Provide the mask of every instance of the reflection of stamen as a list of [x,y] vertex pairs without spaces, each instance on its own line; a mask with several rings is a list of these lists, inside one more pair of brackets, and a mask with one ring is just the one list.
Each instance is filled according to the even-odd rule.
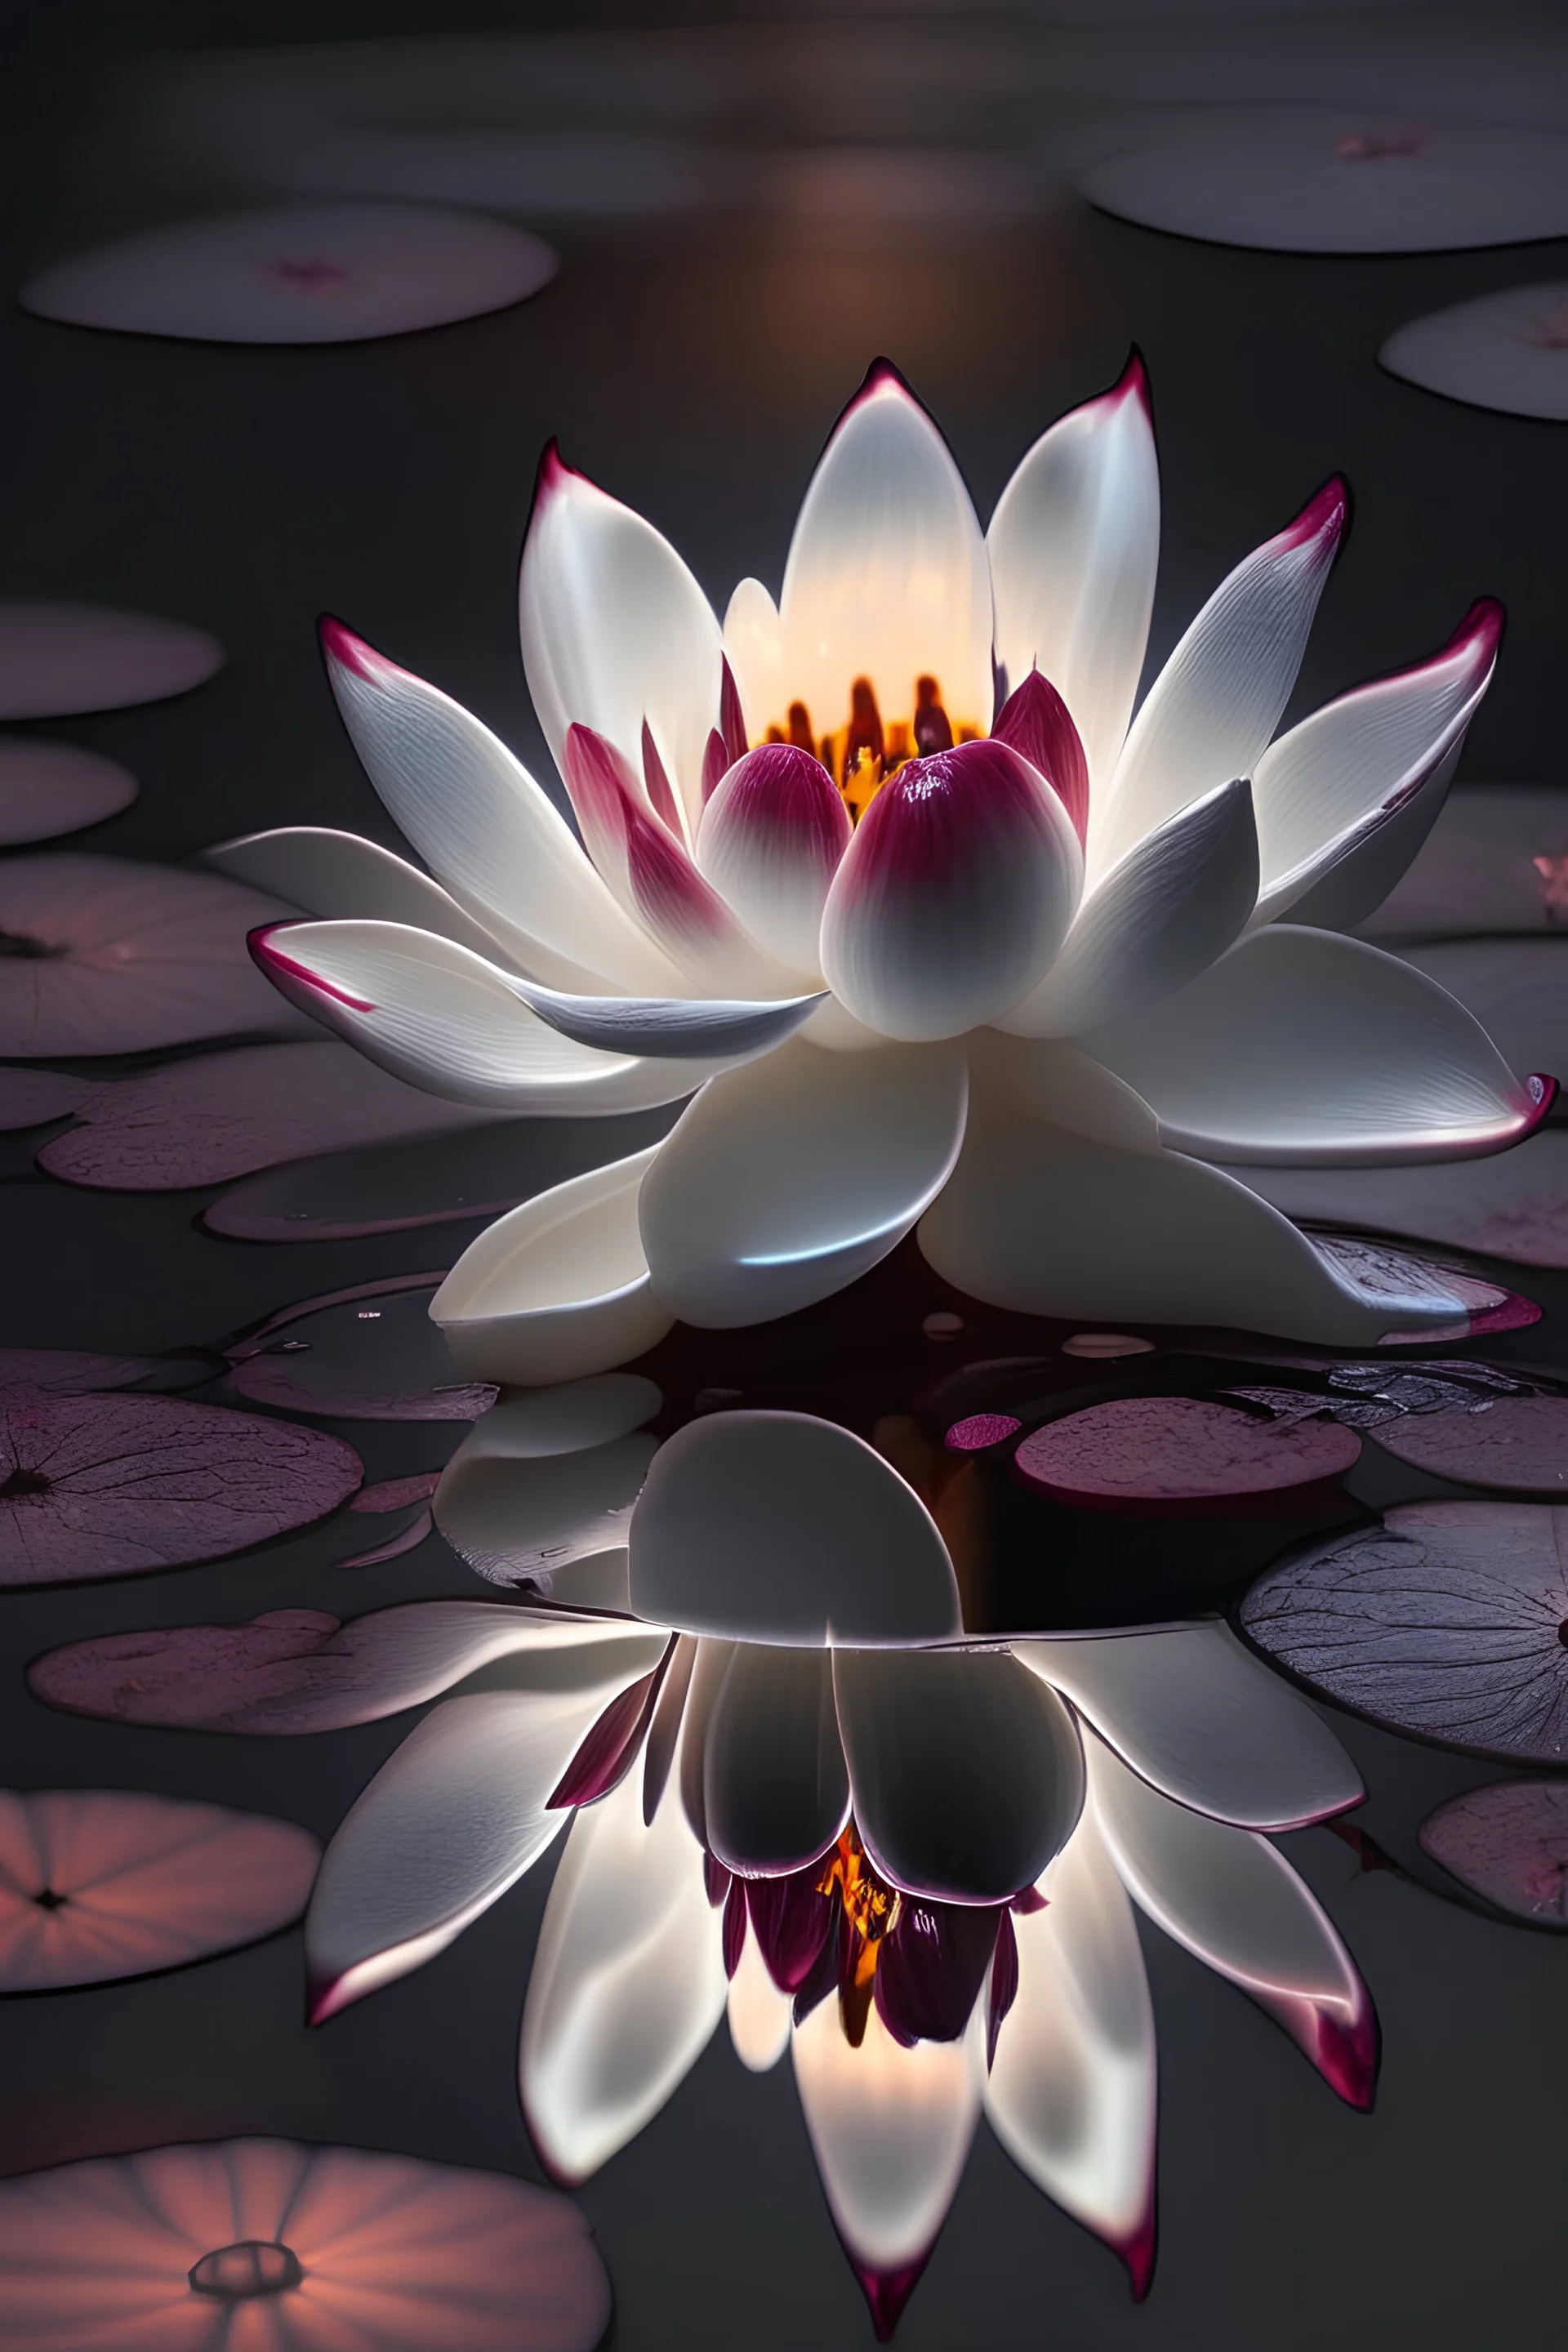
[[305,2273],[297,2255],[287,2245],[276,2241],[247,2240],[232,2243],[204,2255],[187,2274],[193,2290],[226,2301],[247,2300],[289,2290],[300,2285]]
[[898,1927],[901,1897],[883,1883],[869,1864],[852,1822],[845,1828],[816,1887],[819,1894],[839,1896],[842,1913],[839,1955],[839,2001],[841,2023],[849,2045],[858,2048],[862,2044],[873,1993],[875,1973],[882,1941]]

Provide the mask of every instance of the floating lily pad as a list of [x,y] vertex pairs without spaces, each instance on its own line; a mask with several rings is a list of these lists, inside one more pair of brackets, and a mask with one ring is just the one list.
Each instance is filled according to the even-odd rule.
[[66,716],[130,707],[182,694],[205,682],[224,665],[223,647],[205,632],[162,618],[69,603],[0,601],[0,719],[26,719]]
[[0,1131],[19,1130],[74,1115],[99,1092],[99,1082],[63,1073],[14,1066],[0,1068]]
[[47,740],[9,740],[0,744],[0,846],[24,845],[70,834],[104,821],[129,806],[137,795],[136,779],[120,764],[84,748]]
[[1045,1424],[1021,1442],[1013,1458],[1018,1475],[1054,1500],[1075,1507],[1151,1510],[1286,1494],[1337,1477],[1352,1466],[1362,1451],[1359,1435],[1329,1421],[1270,1419],[1216,1401],[1176,1396],[1142,1396],[1111,1400]]
[[322,1433],[207,1405],[133,1394],[58,1396],[11,1389],[0,1395],[0,1585],[39,1584],[120,1576],[221,1557],[312,1523],[336,1508],[362,1481],[360,1459],[349,1445]]
[[1376,1441],[1402,1462],[1457,1483],[1519,1494],[1568,1494],[1568,1397],[1554,1395],[1502,1397],[1474,1409],[1412,1415],[1379,1426]]
[[1384,1726],[1449,1747],[1519,1763],[1559,1765],[1568,1760],[1568,1510],[1521,1504],[1456,1502],[1407,1505],[1390,1511],[1380,1527],[1316,1540],[1288,1554],[1252,1585],[1240,1610],[1242,1627],[1258,1646],[1315,1691]]
[[1418,1837],[1423,1850],[1468,1888],[1502,1910],[1537,1925],[1556,1928],[1568,1927],[1568,1781],[1517,1780],[1470,1790],[1438,1808],[1422,1823]]
[[452,1362],[441,1331],[429,1318],[428,1307],[442,1277],[429,1274],[327,1295],[283,1310],[237,1349],[228,1384],[238,1395],[279,1409],[349,1420],[473,1421],[494,1402],[498,1391],[493,1385],[463,1381]]
[[120,1979],[188,1962],[253,1941],[289,1923],[303,1912],[320,1858],[319,1840],[294,1824],[210,1805],[121,1790],[0,1791],[0,1992],[32,1991]]
[[1485,409],[1552,421],[1568,420],[1568,281],[1518,285],[1415,319],[1395,330],[1380,349],[1378,359],[1392,373],[1429,391]]

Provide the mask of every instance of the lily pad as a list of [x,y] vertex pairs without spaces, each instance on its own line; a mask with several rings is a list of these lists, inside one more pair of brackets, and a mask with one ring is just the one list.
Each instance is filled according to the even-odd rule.
[[1502,1397],[1468,1410],[1439,1412],[1408,1416],[1377,1428],[1377,1444],[1410,1465],[1460,1484],[1515,1494],[1568,1494],[1568,1397],[1554,1395]]
[[1119,1398],[1046,1423],[1022,1441],[1012,1458],[1018,1475],[1057,1502],[1081,1508],[1151,1511],[1286,1495],[1338,1477],[1352,1466],[1362,1452],[1359,1435],[1329,1420],[1271,1418],[1213,1400],[1160,1395]]
[[224,665],[224,649],[212,636],[184,623],[73,603],[0,601],[0,719],[31,719],[121,709],[182,694],[205,682]]
[[1559,281],[1514,286],[1416,318],[1397,328],[1383,345],[1377,357],[1390,373],[1425,389],[1483,409],[1550,421],[1568,420],[1568,283]]
[[118,763],[80,747],[47,740],[13,740],[0,744],[0,846],[12,846],[54,838],[101,823],[129,806],[137,795],[136,779]]
[[1418,1838],[1423,1850],[1466,1886],[1502,1910],[1536,1925],[1560,1929],[1568,1927],[1568,1781],[1514,1780],[1470,1790],[1436,1809],[1422,1824]]
[[494,1402],[498,1392],[492,1384],[462,1381],[451,1360],[442,1333],[429,1318],[428,1307],[442,1277],[420,1276],[316,1297],[282,1311],[237,1349],[228,1384],[238,1395],[276,1408],[337,1419],[390,1421],[474,1421]]

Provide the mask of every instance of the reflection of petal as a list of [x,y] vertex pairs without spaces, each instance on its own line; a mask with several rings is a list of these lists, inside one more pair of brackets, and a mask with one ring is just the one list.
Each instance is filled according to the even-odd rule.
[[1083,1804],[1084,1782],[1079,1737],[1070,1713],[1056,1696],[1004,1651],[878,1652],[837,1649],[834,1656],[835,1686],[858,1829],[879,1873],[900,1889],[942,1900],[984,1904],[1001,1903],[1036,1882],[1069,1836]]
[[707,1902],[701,1855],[674,1790],[668,1791],[649,1827],[643,1823],[640,1776],[634,1772],[604,1800],[577,1814],[553,1883],[541,1931],[524,2010],[521,2052],[521,2095],[530,2131],[552,2173],[570,2181],[585,2179],[656,2116],[705,2046],[725,2008],[727,1990],[719,1921]]
[[830,2211],[871,2304],[879,2340],[886,2340],[934,2244],[958,2186],[979,2116],[984,2060],[984,2024],[978,2007],[965,2039],[954,2043],[922,2042],[906,2049],[891,2038],[873,2004],[858,2050],[847,2042],[835,2000],[821,2001],[794,2032],[792,2052],[798,2094]]
[[749,1875],[783,1875],[818,1859],[835,1843],[849,1814],[849,1785],[835,1712],[832,1666],[826,1651],[739,1643],[734,1650],[706,1727],[703,1758],[704,1810],[709,1850],[730,1868]]
[[1014,1654],[1063,1693],[1138,1775],[1182,1804],[1232,1823],[1255,1829],[1288,1829],[1325,1818],[1360,1801],[1365,1791],[1349,1756],[1315,1711],[1239,1642],[1222,1622],[1171,1631],[1083,1640],[1014,1642]]
[[1154,2020],[1133,1912],[1100,1836],[1090,1808],[1045,1881],[1046,1908],[1014,1917],[1019,1975],[1016,2002],[1002,2024],[985,2091],[986,2116],[1010,2155],[1038,2188],[1115,2249],[1128,2264],[1136,2295],[1146,2292],[1153,2259],[1157,2087]]
[[547,1803],[585,1734],[609,1700],[647,1669],[630,1643],[608,1646],[597,1682],[568,1692],[494,1692],[447,1700],[428,1715],[384,1766],[350,1811],[327,1849],[306,1924],[306,1953],[313,1991],[312,2018],[315,2022],[433,1958],[505,1892],[549,1846],[567,1817]]
[[1094,1814],[1127,1888],[1148,1916],[1195,1957],[1246,1991],[1284,2028],[1334,2090],[1352,2106],[1371,2107],[1376,2074],[1377,2025],[1370,1996],[1335,1928],[1307,1886],[1271,1843],[1253,1832],[1224,1825],[1163,1798],[1126,1769],[1100,1741],[1091,1738],[1087,1744]]
[[1292,688],[1319,598],[1339,546],[1348,513],[1347,487],[1334,476],[1289,525],[1244,560],[1218,587],[1193,622],[1155,680],[1134,719],[1107,791],[1095,798],[1090,814],[1090,871],[1103,870],[1173,813],[1229,778],[1249,776],[1268,742]]
[[447,1464],[432,1506],[437,1527],[454,1549],[481,1574],[500,1582],[536,1581],[550,1592],[554,1571],[626,1542],[628,1518],[657,1449],[657,1439],[635,1430],[559,1452],[541,1451],[527,1423],[528,1399],[520,1400],[525,1427],[514,1430],[517,1410],[504,1402],[484,1414]]
[[638,1190],[655,1152],[650,1150],[564,1182],[525,1202],[492,1224],[464,1252],[430,1304],[433,1319],[441,1326],[458,1368],[468,1376],[522,1383],[568,1381],[608,1370],[647,1350],[670,1328],[675,1315],[653,1297],[638,1226]]
[[968,1086],[963,1055],[956,1046],[836,1054],[795,1039],[760,1064],[722,1075],[687,1108],[643,1181],[638,1216],[655,1293],[681,1319],[707,1328],[727,1328],[781,1317],[842,1289],[891,1252],[948,1177],[963,1132]]
[[1067,701],[1088,756],[1092,791],[1103,793],[1122,742],[1142,667],[1156,572],[1160,515],[1159,478],[1142,363],[1135,353],[1114,388],[1058,419],[1026,456],[1002,495],[986,534],[996,609],[996,653],[1015,690],[1036,665]]
[[635,1612],[648,1622],[713,1636],[788,1646],[819,1646],[837,1640],[871,1647],[952,1638],[960,1632],[958,1592],[947,1548],[914,1490],[865,1443],[842,1428],[810,1415],[740,1410],[701,1417],[679,1429],[657,1454],[629,1530]]
[[1253,934],[1179,994],[1092,1038],[1089,1048],[1142,1094],[1158,1115],[1168,1145],[1230,1161],[1361,1163],[1467,1155],[1515,1141],[1541,1121],[1548,1099],[1515,1078],[1477,1020],[1440,986],[1400,959],[1337,933],[1272,925]]
[[792,1995],[775,1986],[758,1947],[754,1932],[748,1927],[735,1972],[730,1981],[727,2004],[731,2042],[743,2065],[755,2074],[771,2070],[789,2045],[792,2017]]

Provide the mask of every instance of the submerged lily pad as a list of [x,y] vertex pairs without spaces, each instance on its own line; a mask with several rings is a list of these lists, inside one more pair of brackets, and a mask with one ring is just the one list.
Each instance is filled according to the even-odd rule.
[[1470,1790],[1436,1809],[1422,1824],[1418,1838],[1423,1850],[1466,1886],[1502,1910],[1535,1924],[1560,1929],[1568,1927],[1568,1781],[1516,1780]]
[[232,1352],[235,1360],[228,1381],[236,1393],[279,1409],[350,1420],[474,1421],[494,1402],[498,1391],[490,1384],[462,1381],[451,1360],[441,1330],[429,1320],[428,1305],[442,1277],[428,1275],[326,1295],[281,1311]]
[[1018,1474],[1054,1500],[1078,1507],[1163,1510],[1172,1506],[1285,1494],[1340,1475],[1352,1466],[1362,1451],[1359,1435],[1330,1420],[1268,1418],[1214,1400],[1154,1394],[1114,1399],[1047,1423],[1020,1443],[1013,1460]]
[[304,1828],[222,1807],[118,1790],[0,1791],[0,1992],[31,1991],[109,1981],[173,1967],[248,1943],[289,1923],[303,1911],[320,1859],[320,1842]]
[[1402,1462],[1457,1483],[1519,1494],[1568,1493],[1568,1397],[1554,1395],[1501,1397],[1469,1409],[1412,1415],[1377,1428],[1377,1442]]
[[0,1585],[40,1584],[121,1576],[222,1557],[308,1525],[335,1509],[362,1482],[360,1459],[349,1445],[324,1433],[246,1413],[162,1397],[130,1394],[72,1396],[10,1389],[0,1395]]
[[1568,1759],[1568,1509],[1522,1504],[1447,1502],[1403,1506],[1389,1512],[1380,1526],[1317,1540],[1289,1553],[1254,1583],[1240,1607],[1242,1627],[1259,1648],[1315,1691],[1387,1727],[1453,1748],[1523,1764],[1561,1764]]

